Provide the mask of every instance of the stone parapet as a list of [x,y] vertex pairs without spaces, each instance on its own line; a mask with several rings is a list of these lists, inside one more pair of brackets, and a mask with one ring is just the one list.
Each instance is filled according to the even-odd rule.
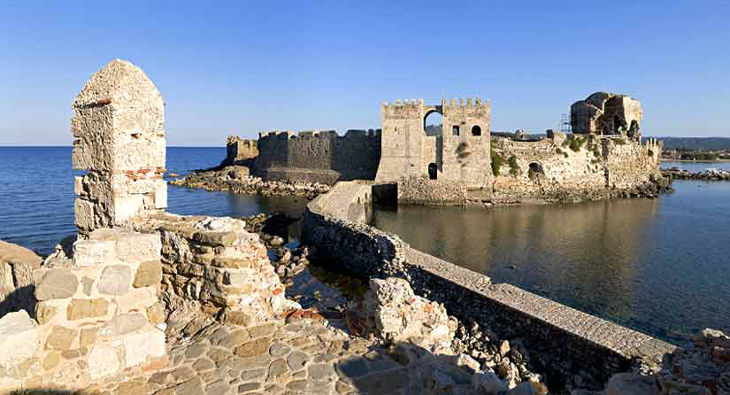
[[167,363],[164,328],[164,310],[158,301],[161,274],[160,237],[115,229],[99,229],[89,234],[88,238],[74,242],[71,256],[52,255],[40,269],[33,271],[37,303],[32,317],[24,310],[6,315],[0,319],[0,391],[20,389],[37,390],[45,388],[64,389],[81,389],[93,382],[113,377],[128,371],[159,367]]
[[398,182],[397,186],[398,202],[406,204],[437,205],[462,205],[466,203],[467,199],[467,187],[465,183],[460,181],[438,180],[431,180],[425,177],[418,177],[413,176],[401,178]]

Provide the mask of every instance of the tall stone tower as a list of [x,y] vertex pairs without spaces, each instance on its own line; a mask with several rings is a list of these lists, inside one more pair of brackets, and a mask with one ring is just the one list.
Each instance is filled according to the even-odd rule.
[[[491,121],[491,111],[489,101],[467,99],[466,104],[462,98],[458,101],[453,99],[449,101],[442,100],[441,105],[424,105],[423,100],[398,101],[394,104],[383,103],[382,112],[381,158],[376,178],[380,182],[395,182],[402,177],[419,176],[434,179],[464,182],[470,189],[483,188],[491,183],[490,133]],[[435,136],[426,135],[424,120],[432,112],[439,112],[443,118],[442,134]]]
[[98,228],[120,225],[144,212],[165,209],[167,204],[167,186],[162,177],[165,170],[166,146],[164,124],[164,101],[159,91],[142,70],[127,61],[114,60],[93,75],[73,102],[74,116],[70,125],[74,136],[73,155],[73,169],[87,171],[86,175],[75,178],[75,192],[78,196],[75,202],[76,224],[82,236]]

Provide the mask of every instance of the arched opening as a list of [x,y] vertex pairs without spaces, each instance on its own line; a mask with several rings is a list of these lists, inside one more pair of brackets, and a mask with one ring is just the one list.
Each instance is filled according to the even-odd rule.
[[424,131],[427,136],[443,136],[443,118],[442,114],[435,110],[426,114],[424,118]]
[[543,168],[541,164],[536,162],[531,162],[529,165],[528,172],[528,176],[531,180],[539,176],[544,176],[544,172]]
[[434,180],[438,179],[437,178],[437,165],[434,163],[430,163],[428,166],[428,173],[429,179]]
[[475,136],[481,136],[482,131],[481,130],[480,126],[476,125],[474,125],[471,130],[472,135]]

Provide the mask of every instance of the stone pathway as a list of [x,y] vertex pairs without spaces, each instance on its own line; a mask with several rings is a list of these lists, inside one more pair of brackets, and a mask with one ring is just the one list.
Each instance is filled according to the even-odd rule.
[[113,394],[291,394],[313,393],[322,394],[382,393],[395,394],[435,392],[471,393],[471,373],[441,356],[435,356],[424,350],[409,344],[390,348],[376,347],[365,339],[350,337],[342,331],[317,320],[302,319],[291,323],[277,322],[247,328],[228,324],[216,324],[204,330],[184,344],[172,346],[170,353],[170,366],[143,376],[128,378],[123,382],[111,382],[92,389],[86,393]]

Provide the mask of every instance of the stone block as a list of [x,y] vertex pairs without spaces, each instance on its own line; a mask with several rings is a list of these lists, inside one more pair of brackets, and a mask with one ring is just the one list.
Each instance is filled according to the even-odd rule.
[[146,309],[147,314],[147,318],[153,325],[157,325],[165,322],[166,317],[166,313],[163,305],[159,302],[152,305]]
[[101,317],[107,315],[109,302],[106,299],[100,298],[94,299],[73,299],[69,304],[67,310],[67,320],[77,320],[89,318]]
[[114,224],[119,225],[135,217],[144,210],[144,195],[134,195],[121,196],[115,195],[114,202]]
[[89,353],[88,358],[88,367],[91,380],[97,380],[114,374],[118,372],[122,369],[122,365],[118,348],[112,344],[107,344],[101,343],[94,346]]
[[125,357],[124,362],[126,368],[139,365],[153,358],[158,358],[166,355],[165,340],[164,332],[152,327],[147,327],[147,329],[140,331],[131,333],[124,335],[122,339],[125,349]]
[[199,243],[214,246],[219,246],[230,245],[236,241],[237,237],[236,233],[232,232],[219,231],[202,231],[196,233],[193,237],[194,240]]
[[40,347],[40,332],[36,322],[32,320],[26,311],[22,310],[21,311],[9,313],[0,318],[0,367],[18,363],[35,355]]
[[61,299],[68,298],[74,295],[78,287],[78,279],[70,270],[59,268],[55,268],[47,271],[35,288],[35,296],[37,300],[42,301],[52,299]]
[[39,324],[44,324],[50,322],[57,315],[59,311],[59,307],[55,305],[50,302],[40,302],[36,304],[35,311],[36,318]]
[[51,370],[55,368],[59,364],[60,360],[60,356],[58,352],[56,351],[50,351],[44,358],[42,364],[43,369],[46,370]]
[[134,278],[133,286],[138,288],[150,286],[155,287],[159,286],[162,280],[162,266],[160,260],[154,260],[152,261],[148,261],[142,262],[138,268]]
[[97,265],[105,263],[112,262],[116,259],[115,246],[115,242],[112,240],[98,240],[89,239],[85,240],[77,240],[73,245],[73,252],[74,265],[82,267]]
[[129,266],[123,265],[112,265],[104,268],[101,275],[98,285],[98,289],[101,294],[114,295],[122,295],[128,292],[131,282],[131,270]]
[[116,244],[116,252],[118,259],[125,262],[137,264],[141,262],[159,260],[161,251],[161,241],[159,235],[155,234],[143,234],[135,233],[133,234],[125,234],[119,238]]
[[80,347],[86,347],[90,346],[95,343],[99,336],[99,327],[94,327],[92,328],[81,328],[79,336],[79,343]]
[[146,310],[150,306],[158,302],[157,292],[157,288],[149,287],[144,287],[142,288],[132,288],[125,294],[114,298],[114,302],[117,306],[117,314],[129,312],[141,312]]
[[129,314],[123,314],[115,316],[101,327],[99,332],[102,337],[119,336],[141,329],[148,323],[146,318],[144,315],[137,313],[133,313]]
[[75,225],[80,229],[93,229],[95,226],[95,220],[94,211],[95,207],[93,203],[87,200],[80,198],[76,198],[74,202],[75,221]]
[[76,332],[74,329],[68,328],[61,326],[54,326],[46,340],[46,349],[65,350],[69,350],[74,342],[76,336]]

